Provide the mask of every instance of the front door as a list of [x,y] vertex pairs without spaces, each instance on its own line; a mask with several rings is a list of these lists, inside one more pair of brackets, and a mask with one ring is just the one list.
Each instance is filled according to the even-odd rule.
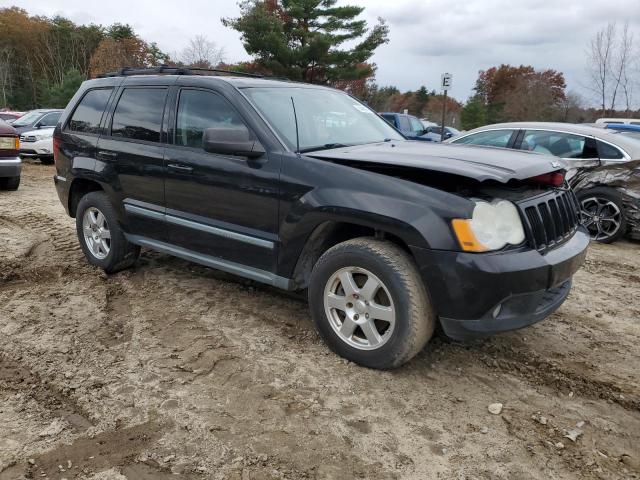
[[258,159],[209,153],[201,147],[204,129],[244,124],[252,131],[231,104],[220,94],[212,90],[185,87],[178,91],[175,111],[171,127],[173,142],[165,150],[165,184],[167,229],[170,243],[194,252],[271,272],[275,270],[277,241],[278,195],[280,161],[279,156],[264,155]]

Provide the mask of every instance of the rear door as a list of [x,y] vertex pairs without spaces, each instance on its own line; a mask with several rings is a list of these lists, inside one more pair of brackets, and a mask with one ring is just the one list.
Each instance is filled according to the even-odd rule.
[[98,141],[97,156],[98,169],[113,175],[112,184],[124,206],[128,223],[126,227],[130,234],[162,240],[166,240],[166,231],[164,217],[165,206],[164,185],[164,144],[166,133],[163,129],[163,118],[168,91],[168,85],[147,84],[148,85],[134,83],[123,86],[118,93],[108,124],[107,133]]
[[[99,137],[102,131],[102,124],[109,101],[116,90],[112,87],[99,87],[86,91],[63,126],[60,132],[61,143],[65,146],[59,153],[69,161],[64,163],[65,168],[76,171],[84,170],[95,171],[96,149]],[[65,171],[59,172],[65,178],[69,172]],[[62,168],[62,162],[58,165],[58,169]]]
[[230,101],[218,90],[185,86],[176,90],[171,126],[173,145],[168,146],[165,153],[166,183],[167,227],[171,243],[195,252],[272,272],[275,268],[278,222],[280,155],[267,155],[254,159],[206,152],[201,146],[204,129],[244,124],[255,136],[255,132]]

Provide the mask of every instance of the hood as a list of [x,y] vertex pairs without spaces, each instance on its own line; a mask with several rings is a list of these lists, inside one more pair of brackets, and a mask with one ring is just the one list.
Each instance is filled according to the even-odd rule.
[[53,133],[55,129],[55,127],[43,127],[43,128],[32,130],[25,131],[21,131],[20,134],[24,136],[32,136]]
[[506,183],[511,180],[522,180],[546,173],[566,168],[566,163],[560,159],[537,153],[489,147],[443,144],[430,142],[408,141],[391,141],[305,153],[306,156],[341,163],[349,163],[358,162],[407,167],[431,171],[436,171],[471,178],[480,182],[490,180]]

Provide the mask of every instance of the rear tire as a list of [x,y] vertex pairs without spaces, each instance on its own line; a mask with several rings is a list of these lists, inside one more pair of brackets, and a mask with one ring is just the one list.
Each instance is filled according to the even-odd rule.
[[359,238],[336,245],[323,254],[314,267],[309,284],[309,302],[314,323],[319,333],[330,348],[340,356],[366,367],[380,369],[396,368],[409,360],[422,350],[433,334],[435,323],[435,314],[416,266],[407,253],[393,243],[369,238]]
[[127,241],[117,219],[117,215],[105,192],[95,191],[87,194],[80,199],[76,212],[76,228],[81,247],[89,263],[101,267],[108,273],[113,273],[132,266],[138,258],[140,251],[140,247]]
[[613,188],[603,187],[596,187],[575,192],[580,204],[583,221],[584,226],[588,229],[592,239],[602,243],[613,243],[625,235],[627,228],[627,221],[621,196],[619,192]]
[[0,189],[3,190],[15,191],[19,188],[21,176],[16,177],[6,177],[0,178]]

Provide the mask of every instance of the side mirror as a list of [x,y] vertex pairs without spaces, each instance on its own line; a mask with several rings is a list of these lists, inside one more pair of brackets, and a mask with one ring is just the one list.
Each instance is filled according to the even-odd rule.
[[454,135],[450,132],[446,132],[445,134],[445,138],[448,139],[452,137]]
[[240,156],[251,158],[256,158],[261,156],[266,152],[258,140],[253,138],[247,128],[243,126],[232,126],[220,128],[209,128],[204,130],[203,137],[203,147],[206,152],[225,155]]
[[42,126],[43,125],[39,122],[38,121],[35,125],[34,123],[34,128],[36,129],[40,129]]

